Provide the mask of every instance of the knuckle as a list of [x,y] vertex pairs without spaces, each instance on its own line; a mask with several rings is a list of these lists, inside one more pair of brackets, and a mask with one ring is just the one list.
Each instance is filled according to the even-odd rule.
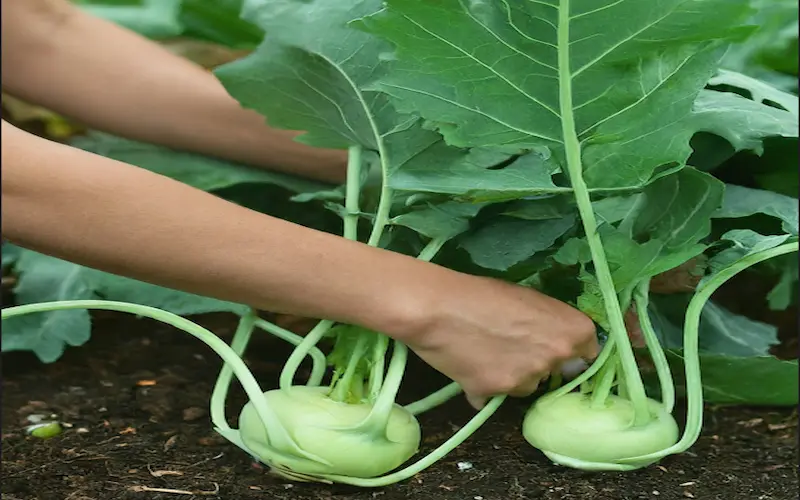
[[557,360],[561,360],[570,358],[574,356],[575,346],[565,343],[560,342],[553,345],[552,353]]
[[597,329],[595,324],[593,320],[585,315],[581,315],[581,318],[577,325],[575,330],[579,338],[583,341],[588,341],[596,337],[597,333]]
[[515,391],[519,385],[520,380],[508,374],[500,375],[495,377],[486,384],[484,394],[491,395],[508,394]]

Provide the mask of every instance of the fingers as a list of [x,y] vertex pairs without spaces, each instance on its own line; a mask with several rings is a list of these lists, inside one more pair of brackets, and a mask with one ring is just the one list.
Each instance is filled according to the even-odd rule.
[[[546,373],[542,376],[536,376],[521,384],[509,391],[507,391],[507,394],[512,397],[522,398],[527,397],[536,392],[542,379],[548,375]],[[467,392],[465,395],[470,405],[477,410],[479,410],[483,408],[490,396],[481,395]]]
[[589,361],[592,361],[598,357],[600,350],[600,346],[595,336],[588,341],[580,345],[576,350],[577,357],[579,357]]
[[472,407],[477,410],[481,410],[485,405],[488,399],[488,398],[480,396],[476,396],[471,394],[466,394],[467,400]]
[[537,376],[538,377],[533,378],[518,386],[513,390],[509,391],[509,395],[513,397],[517,397],[522,398],[526,397],[534,393],[537,389],[542,378]]

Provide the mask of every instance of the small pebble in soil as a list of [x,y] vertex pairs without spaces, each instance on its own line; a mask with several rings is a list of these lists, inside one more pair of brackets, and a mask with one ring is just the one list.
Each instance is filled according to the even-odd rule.
[[473,464],[470,462],[463,461],[465,462],[458,462],[457,465],[459,471],[465,471],[469,470],[473,468]]

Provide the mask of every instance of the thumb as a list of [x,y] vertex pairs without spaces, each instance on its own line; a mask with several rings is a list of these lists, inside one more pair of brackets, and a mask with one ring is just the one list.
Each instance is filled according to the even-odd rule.
[[485,405],[488,398],[470,394],[466,394],[466,397],[469,403],[473,408],[477,410],[481,410]]

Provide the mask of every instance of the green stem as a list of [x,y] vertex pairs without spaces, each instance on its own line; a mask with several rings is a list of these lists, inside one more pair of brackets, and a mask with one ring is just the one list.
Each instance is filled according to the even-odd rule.
[[617,374],[617,358],[615,357],[605,363],[605,364],[599,376],[591,398],[591,408],[598,409],[604,407],[612,388]]
[[373,352],[371,358],[372,363],[370,368],[369,383],[369,397],[370,401],[374,401],[378,398],[384,380],[385,360],[386,352],[389,345],[389,337],[379,334],[373,346]]
[[[318,457],[299,448],[284,429],[276,415],[272,412],[263,396],[263,391],[240,357],[221,339],[208,330],[193,322],[175,314],[152,307],[122,302],[101,300],[73,300],[32,304],[10,307],[2,310],[2,320],[31,313],[59,310],[80,309],[108,310],[128,313],[156,320],[182,330],[200,340],[213,350],[235,374],[263,424],[268,438],[277,447],[284,447],[305,458],[320,463],[328,463]],[[236,432],[226,432],[224,428],[220,428],[221,434],[228,437]],[[234,437],[233,442],[241,447]]]
[[361,146],[351,146],[349,149],[346,184],[346,193],[345,204],[346,212],[343,218],[344,222],[343,234],[344,238],[355,241],[358,240],[358,226],[360,210],[360,192],[361,178],[362,156],[362,150]]
[[[225,401],[232,381],[233,371],[231,367],[228,363],[224,363],[221,369],[212,392],[210,400],[210,408],[211,420],[216,427],[225,431],[231,430],[228,424],[225,414]],[[256,312],[251,309],[241,317],[234,335],[230,346],[232,351],[240,358],[243,356],[252,334],[257,316]]]
[[388,185],[388,181],[386,173],[384,172],[379,203],[377,208],[372,230],[369,238],[367,244],[374,247],[379,245],[385,229],[389,221],[391,208],[393,200],[393,193],[391,189]]
[[419,252],[417,259],[426,262],[430,262],[436,255],[447,241],[447,239],[441,238],[430,240],[423,249]]
[[554,391],[560,387],[563,383],[563,375],[560,373],[553,373],[550,377],[548,384],[548,392]]
[[430,453],[413,464],[399,471],[378,478],[358,478],[336,475],[321,475],[322,478],[335,482],[369,488],[381,487],[403,481],[415,475],[441,459],[467,439],[495,413],[504,400],[506,396],[498,396],[490,400],[485,407],[478,412],[471,420],[445,442]]
[[615,339],[624,377],[634,409],[634,425],[643,425],[649,422],[651,417],[644,387],[628,337],[621,309],[601,239],[597,231],[597,224],[588,189],[583,177],[580,142],[577,136],[573,111],[572,80],[570,65],[570,0],[562,0],[558,13],[558,71],[560,87],[560,110],[567,169],[591,254],[610,326],[610,336]]
[[626,384],[618,384],[617,389],[617,395],[622,398],[627,399],[629,399],[629,396]]
[[[407,346],[395,340],[394,349],[385,380],[382,385],[380,392],[370,413],[360,427],[370,428],[374,432],[384,432],[389,419],[404,372],[407,358]],[[421,261],[430,261],[442,247],[447,239],[431,239],[416,257]]]
[[798,251],[798,242],[791,242],[746,256],[716,273],[700,286],[688,306],[684,324],[684,364],[687,392],[687,421],[683,436],[675,445],[650,454],[622,459],[619,461],[625,463],[648,461],[685,451],[695,443],[702,429],[703,409],[703,393],[699,354],[699,326],[703,308],[715,291],[740,272],[759,263],[778,256]]
[[[325,354],[316,346],[312,346],[308,353],[312,360],[312,370],[306,385],[311,386],[319,386],[324,378],[327,365]],[[295,346],[299,346],[303,341],[303,337],[261,318],[257,318],[255,325],[265,331]]]
[[388,423],[405,370],[408,352],[408,348],[400,342],[395,341],[392,355],[383,385],[381,391],[372,408],[369,414],[365,419],[358,427],[368,434],[385,436]]
[[[364,334],[360,334],[356,340],[355,345],[348,358],[348,363],[340,380],[336,382],[334,389],[329,397],[335,401],[342,402],[351,402],[351,397],[353,394],[352,387],[353,381],[357,374],[358,365],[362,358],[366,349],[366,345],[368,340]],[[359,399],[363,390],[358,392]],[[363,380],[359,380],[359,382],[363,385]]]
[[598,356],[592,364],[582,373],[577,377],[551,393],[552,397],[560,397],[570,392],[580,386],[583,393],[584,388],[589,379],[597,373],[607,363],[611,356],[615,351],[615,341],[610,337],[601,350]]
[[637,314],[646,344],[651,357],[656,368],[660,386],[662,403],[668,413],[673,412],[675,401],[675,388],[670,368],[664,351],[651,322],[648,309],[649,301],[649,279],[639,284],[636,289],[634,296]]
[[404,408],[412,414],[416,416],[436,407],[446,402],[462,392],[461,388],[456,382],[452,382],[426,397],[415,402],[408,404]]
[[295,375],[303,359],[315,348],[318,343],[329,330],[333,326],[333,322],[329,320],[322,320],[310,331],[298,346],[294,349],[282,370],[280,376],[279,386],[281,390],[287,390],[292,386]]
[[[347,239],[356,241],[357,237],[360,208],[359,200],[360,194],[362,159],[362,147],[357,145],[349,148],[346,183],[346,196],[345,203],[346,213],[343,218],[344,223],[343,236]],[[330,329],[334,323],[328,320],[321,320],[306,337],[304,341],[299,344],[292,353],[283,368],[280,377],[280,388],[285,390],[291,386],[295,375],[303,358],[307,356],[320,340]]]
[[[231,343],[231,349],[241,358],[245,351],[253,332],[254,327],[258,326],[273,335],[296,346],[302,342],[302,337],[258,317],[256,310],[251,309],[241,317]],[[210,411],[212,421],[217,428],[226,432],[231,430],[227,423],[225,415],[225,403],[232,379],[233,372],[230,366],[224,363],[213,389],[210,401]],[[318,348],[314,348],[309,352],[313,362],[312,371],[307,386],[318,386],[324,376],[326,367],[326,360],[324,355]]]

